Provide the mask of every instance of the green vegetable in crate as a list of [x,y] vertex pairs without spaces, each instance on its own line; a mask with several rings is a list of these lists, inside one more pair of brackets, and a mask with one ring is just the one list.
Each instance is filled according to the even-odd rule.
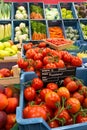
[[0,36],[0,41],[4,41],[12,39],[11,38],[11,24],[9,23],[5,24],[0,24],[0,33],[1,31]]
[[49,7],[45,9],[45,13],[47,21],[48,20],[56,20],[60,18],[59,15],[58,9],[53,7],[54,8],[51,7]]
[[29,40],[29,36],[27,35],[29,35],[29,31],[28,28],[25,23],[21,22],[18,27],[17,25],[15,28],[15,35],[14,40],[17,41],[23,40],[28,41]]
[[46,37],[46,25],[41,22],[33,21],[31,21],[32,35],[32,40],[39,40],[47,38]]
[[78,40],[79,38],[78,30],[73,28],[74,27],[69,26],[69,28],[68,26],[66,30],[65,30],[67,38],[74,41]]
[[85,24],[81,23],[80,25],[82,29],[84,39],[87,39],[87,24]]
[[28,15],[27,17],[27,13],[26,10],[24,6],[19,6],[17,10],[16,9],[15,19],[20,19],[18,20],[27,19]]
[[66,50],[71,51],[79,51],[79,47],[75,45],[71,45],[71,46],[66,48]]
[[0,7],[0,19],[4,19],[2,20],[6,19],[10,19],[11,13],[11,4],[9,3],[4,3],[3,0],[1,0]]
[[73,17],[72,11],[68,9],[64,8],[61,9],[62,17],[64,19],[72,19]]
[[30,18],[33,19],[43,19],[43,9],[38,5],[31,5],[30,8]]

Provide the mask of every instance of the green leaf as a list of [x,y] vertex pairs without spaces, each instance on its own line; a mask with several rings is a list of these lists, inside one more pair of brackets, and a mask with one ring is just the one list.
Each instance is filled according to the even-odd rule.
[[18,128],[18,124],[17,123],[9,130],[20,130]]
[[14,87],[18,89],[20,89],[20,84],[14,84]]

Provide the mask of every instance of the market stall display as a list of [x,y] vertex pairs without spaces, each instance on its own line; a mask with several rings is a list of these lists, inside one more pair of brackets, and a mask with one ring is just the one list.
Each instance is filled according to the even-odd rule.
[[[75,130],[79,129],[80,130],[87,130],[87,87],[86,89],[87,81],[87,68],[86,64],[87,60],[86,51],[87,50],[86,31],[87,22],[86,15],[86,2],[81,3],[72,2],[66,3],[62,2],[55,4],[47,4],[43,2],[10,2],[4,3],[3,0],[0,4],[0,27],[1,31],[0,40],[0,84],[6,86],[12,84],[12,88],[15,88],[15,84],[18,85],[18,90],[20,85],[20,95],[19,104],[19,108],[17,103],[15,107],[16,113],[16,118],[15,125],[13,124],[10,128],[6,128],[9,126],[5,126],[6,130],[22,130],[28,130],[26,129],[34,130],[35,127],[38,130],[55,130],[53,129]],[[5,114],[8,114],[9,108],[11,106],[6,106],[4,110]],[[70,79],[66,85],[65,81],[68,77]],[[12,108],[10,113],[14,113]],[[28,92],[33,93],[30,96]],[[20,52],[21,57],[17,54]],[[33,116],[32,110],[35,112]],[[4,12],[3,7],[5,7],[5,11]],[[83,79],[83,82],[79,81]],[[4,125],[0,127],[3,128]],[[52,98],[55,96],[55,99]],[[85,54],[84,56],[83,51]]]

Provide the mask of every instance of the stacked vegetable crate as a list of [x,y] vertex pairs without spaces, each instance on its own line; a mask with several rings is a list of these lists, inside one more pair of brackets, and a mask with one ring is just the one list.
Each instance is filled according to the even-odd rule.
[[[30,24],[29,28],[30,27],[29,31],[30,37],[30,42],[32,42],[36,44],[38,42],[39,44],[38,40],[41,41],[40,36],[39,37],[39,39],[37,38],[38,36],[36,37],[31,36],[33,35],[34,31],[41,33],[40,31],[41,27],[39,29],[38,25],[39,27],[39,22],[44,23],[46,27],[45,34],[46,32],[46,38],[50,38],[50,34],[51,35],[49,31],[49,28],[52,27],[56,26],[60,27],[63,31],[63,35],[66,39],[67,38],[66,31],[65,31],[68,26],[72,26],[74,29],[78,30],[78,33],[79,37],[77,37],[79,43],[79,40],[83,40],[82,37],[82,33],[80,27],[79,19],[77,18],[76,11],[74,7],[73,3],[69,3],[69,8],[66,3],[65,7],[66,7],[72,10],[73,14],[73,19],[71,18],[67,19],[69,18],[63,18],[61,13],[62,3],[58,4],[58,6],[56,5],[43,5],[43,3],[40,3],[38,4],[36,2],[35,5],[40,5],[42,8],[43,6],[43,16],[42,14],[43,18],[41,19],[36,19],[38,18],[34,19],[34,17],[32,20],[30,13],[31,15],[31,11],[30,9],[29,12],[29,20]],[[25,105],[24,92],[25,87],[24,86],[23,84],[27,82],[32,80],[34,78],[38,76],[33,72],[29,73],[24,73],[21,77],[21,88],[20,103],[20,107],[17,108],[17,121],[19,125],[19,129],[26,129],[24,130],[29,129],[33,130],[34,128],[34,127],[38,130],[50,130],[49,126],[46,123],[42,118],[38,118],[26,119],[23,118],[22,111]],[[84,130],[82,129],[86,130],[87,128],[87,127],[86,123],[81,123],[83,124],[77,124],[68,126],[58,127],[60,128],[55,128],[55,130],[57,129],[58,130],[58,129],[63,130],[61,129],[67,130],[67,129],[71,130],[75,129],[75,130],[77,129]],[[45,10],[46,6],[47,7],[49,11],[51,7],[56,7],[58,10],[59,16],[55,16],[55,18],[52,18],[51,16],[47,18]],[[80,73],[80,76],[83,70],[81,70],[81,67],[80,70],[82,71],[77,71],[80,69],[78,67],[76,74],[77,72],[77,77],[81,78],[79,76]],[[29,6],[31,10],[31,4],[32,5],[35,3],[29,3]],[[29,42],[27,40],[27,43],[25,42],[24,44],[27,44]],[[24,55],[24,49],[23,51],[23,57]],[[34,26],[32,25],[33,23],[34,25]],[[78,41],[76,39],[74,40]]]
[[[62,28],[64,37],[72,39],[72,37],[74,37],[74,41],[81,40],[86,40],[86,35],[84,39],[83,33],[85,33],[82,31],[83,25],[82,27],[81,23],[86,24],[86,18],[81,18],[81,15],[79,19],[79,17],[76,10],[78,8],[74,7],[77,6],[77,3],[59,3],[56,5],[47,5],[41,2],[37,3],[29,2],[20,3],[14,2],[9,4],[11,5],[9,6],[10,10],[9,11],[11,12],[9,17],[8,18],[4,18],[4,14],[3,14],[3,18],[1,18],[0,23],[4,25],[7,24],[11,24],[11,29],[12,35],[10,34],[11,35],[10,38],[12,40],[16,43],[20,41],[21,38],[23,41],[38,40],[35,38],[33,38],[33,32],[34,34],[37,32],[44,31],[41,33],[45,33],[45,37],[48,38],[50,37],[49,27],[57,26],[61,28]],[[67,34],[67,30],[66,30],[69,26],[75,29],[76,29],[75,31],[71,30],[72,31],[76,33],[78,33],[76,38],[73,36],[69,37]],[[41,40],[40,36],[38,39],[39,40]],[[54,12],[54,15],[52,15],[52,12]],[[2,15],[3,12],[1,12]],[[38,28],[35,27],[39,26],[38,27]],[[42,27],[43,29],[43,30],[41,29]],[[75,32],[76,30],[78,31],[76,32]],[[44,37],[41,38],[44,39]],[[25,24],[20,24],[23,23]],[[22,34],[22,39],[21,37]],[[70,31],[69,29],[68,31]]]
[[[83,33],[82,29],[84,25],[81,26],[81,22],[82,23],[86,24],[86,17],[85,19],[79,18],[76,10],[75,5],[77,3],[68,3],[66,4],[62,3],[58,3],[58,5],[48,5],[41,2],[37,3],[29,2],[20,3],[16,2],[12,2],[11,5],[11,14],[9,19],[7,20],[0,20],[0,22],[1,24],[10,23],[12,27],[11,30],[12,35],[7,39],[14,41],[15,44],[21,42],[21,41],[25,44],[29,43],[27,42],[31,42],[35,43],[39,41],[42,41],[42,39],[49,38],[52,36],[50,30],[50,28],[55,26],[61,29],[62,30],[62,34],[58,37],[70,38],[72,41],[72,36],[73,37],[75,38],[73,40],[76,42],[84,42],[85,39],[86,41],[86,37],[83,36],[84,32]],[[35,126],[36,130],[49,130],[51,129],[43,119],[42,118],[24,119],[22,115],[22,111],[25,105],[24,94],[23,92],[24,90],[25,89],[23,84],[28,81],[32,80],[35,77],[37,77],[35,73],[33,72],[31,73],[25,73],[22,75],[21,76],[21,88],[20,101],[20,105],[17,109],[17,111],[16,118],[19,125],[19,129],[22,130],[26,130],[28,129],[33,130]],[[59,130],[57,129],[63,130],[71,130],[75,129],[75,130],[79,129],[82,130],[86,130],[87,128],[87,124],[85,123],[81,123],[83,124],[77,124],[68,126],[64,126],[59,128],[55,128],[51,130]],[[77,74],[76,76],[80,78],[84,76],[81,75],[81,73],[85,71],[86,72],[83,68],[77,68]],[[71,34],[70,29],[76,34],[73,36],[72,35],[72,33],[70,37],[67,33],[67,32]],[[52,12],[55,15],[51,16],[49,15],[52,15],[48,12],[51,10],[51,8],[55,8],[57,9],[52,9]],[[31,13],[35,10],[36,14]],[[22,55],[24,58],[24,52],[23,50]],[[39,15],[35,15],[38,13],[39,11]],[[66,8],[68,9],[66,11],[65,7]],[[70,11],[70,15],[66,15],[69,14]],[[73,29],[71,28],[76,29],[74,30],[72,30]],[[71,27],[68,26],[72,26],[72,28]],[[54,39],[56,37],[55,35]],[[22,12],[21,14],[19,13]],[[67,29],[68,27],[68,31]]]

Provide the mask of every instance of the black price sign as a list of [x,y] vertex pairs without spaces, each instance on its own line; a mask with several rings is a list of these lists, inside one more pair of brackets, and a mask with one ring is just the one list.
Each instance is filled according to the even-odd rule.
[[59,81],[64,79],[65,77],[70,76],[75,76],[76,74],[76,68],[74,67],[69,67],[71,68],[67,68],[53,69],[42,69],[41,72],[43,82],[47,83],[48,82],[59,82]]

